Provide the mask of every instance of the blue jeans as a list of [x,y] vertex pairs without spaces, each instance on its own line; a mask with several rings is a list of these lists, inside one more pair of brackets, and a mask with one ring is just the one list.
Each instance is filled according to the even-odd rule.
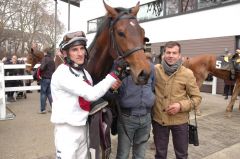
[[41,106],[40,110],[43,111],[46,109],[46,103],[47,97],[50,104],[51,106],[52,104],[52,99],[50,87],[51,79],[41,79],[40,86],[41,84],[40,99]]
[[[149,138],[150,134],[151,126],[151,117],[150,113],[147,113],[146,115],[138,117],[139,116],[128,116],[124,114],[121,115],[122,119],[124,122],[128,136],[125,133],[124,129],[120,120],[118,118],[117,130],[118,128],[118,141],[117,154],[116,159],[128,159],[130,151],[132,145],[132,157],[134,159],[144,159],[145,155],[145,151],[147,146],[147,142]],[[128,137],[129,136],[131,140],[133,145],[131,143]]]

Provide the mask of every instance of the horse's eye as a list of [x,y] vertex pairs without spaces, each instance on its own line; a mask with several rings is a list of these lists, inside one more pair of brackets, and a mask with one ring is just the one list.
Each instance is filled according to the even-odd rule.
[[125,37],[125,36],[124,32],[118,32],[118,35],[121,37]]

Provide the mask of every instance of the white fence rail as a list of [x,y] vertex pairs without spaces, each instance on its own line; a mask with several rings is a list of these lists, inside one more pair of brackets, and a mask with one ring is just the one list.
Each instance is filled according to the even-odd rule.
[[[26,80],[33,79],[33,76],[31,75],[27,75],[9,76],[4,76],[5,69],[25,69],[26,65],[24,64],[18,64],[12,65],[14,64],[8,65],[4,65],[1,61],[0,64],[0,120],[4,120],[8,119],[9,115],[11,118],[11,115],[6,114],[6,103],[5,92],[16,91],[36,90],[40,90],[40,86],[28,86],[10,87],[5,87],[5,81],[12,80]],[[216,95],[217,78],[215,77],[213,77],[213,81],[212,82],[208,82],[206,81],[202,84],[208,85],[212,85],[212,94]],[[36,64],[35,68],[40,66]]]
[[[28,86],[10,87],[5,87],[5,81],[14,80],[32,80],[33,78],[33,76],[31,75],[24,75],[10,76],[6,76],[4,75],[5,69],[25,69],[26,65],[24,64],[16,64],[6,65],[1,62],[0,63],[0,120],[4,120],[11,119],[13,118],[11,114],[7,114],[6,111],[6,103],[5,92],[18,91],[35,90],[39,90],[40,88],[40,86]],[[38,65],[34,67],[38,67],[40,65]]]
[[216,95],[217,85],[217,79],[214,75],[213,77],[213,80],[211,81],[204,81],[204,83],[202,84],[207,85],[212,85],[212,94],[215,95]]

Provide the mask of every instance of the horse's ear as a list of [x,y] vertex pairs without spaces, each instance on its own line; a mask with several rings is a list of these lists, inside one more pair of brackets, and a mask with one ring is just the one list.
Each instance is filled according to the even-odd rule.
[[110,16],[114,18],[118,15],[117,11],[113,8],[105,3],[105,1],[103,0],[103,1],[105,8]]
[[138,2],[135,7],[134,6],[131,10],[131,13],[135,16],[136,16],[139,10],[140,6],[140,2],[138,0]]

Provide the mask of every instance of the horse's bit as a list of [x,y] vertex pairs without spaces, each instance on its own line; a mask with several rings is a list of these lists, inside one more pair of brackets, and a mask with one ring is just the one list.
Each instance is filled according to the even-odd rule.
[[139,50],[143,50],[144,49],[143,46],[139,46],[132,49],[128,50],[124,52],[123,53],[122,49],[120,49],[116,42],[114,32],[113,26],[117,23],[116,22],[122,19],[135,19],[137,18],[131,15],[128,15],[128,12],[123,12],[119,14],[118,17],[117,17],[111,22],[110,27],[111,42],[113,46],[113,48],[116,48],[118,56],[118,58],[124,58],[130,55]]

